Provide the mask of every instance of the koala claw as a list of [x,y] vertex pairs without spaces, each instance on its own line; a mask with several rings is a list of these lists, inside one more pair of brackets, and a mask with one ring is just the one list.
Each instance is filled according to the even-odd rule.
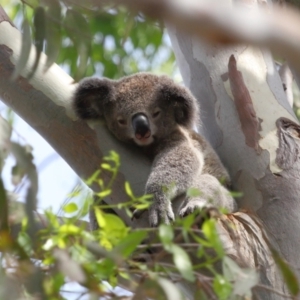
[[169,224],[175,220],[175,217],[172,208],[171,203],[168,203],[163,209],[160,204],[154,204],[150,207],[149,212],[149,218],[150,226],[153,227],[157,227],[160,223]]
[[208,214],[209,217],[210,215],[209,211],[214,208],[213,207],[210,203],[208,203],[202,199],[191,199],[189,200],[184,202],[180,207],[178,211],[180,211],[178,213],[180,217],[184,217],[192,213],[197,210],[200,211],[204,211],[204,214]]

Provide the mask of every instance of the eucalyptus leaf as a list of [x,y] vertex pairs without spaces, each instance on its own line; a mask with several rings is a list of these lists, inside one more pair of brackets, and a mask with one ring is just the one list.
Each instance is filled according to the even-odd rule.
[[232,290],[232,286],[229,281],[225,277],[220,275],[216,275],[214,278],[213,283],[213,287],[214,291],[218,297],[219,300],[227,300],[231,294]]
[[257,271],[254,269],[243,269],[238,266],[237,263],[227,256],[226,255],[223,259],[223,271],[224,275],[228,281],[232,282],[233,286],[233,295],[237,296],[241,296],[251,298],[251,294],[252,294],[251,290],[259,281],[259,277]]
[[63,206],[63,208],[64,212],[68,213],[72,213],[77,211],[78,209],[78,207],[76,203],[72,202],[73,203],[68,203],[67,205]]
[[193,267],[190,258],[186,252],[180,247],[176,245],[173,245],[172,248],[173,257],[174,263],[180,273],[183,277],[185,279],[192,282],[196,279],[195,278],[193,271]]
[[16,64],[15,69],[12,75],[12,80],[16,80],[19,75],[25,67],[28,61],[32,45],[32,41],[31,36],[30,27],[29,23],[26,18],[23,20],[22,27],[22,33],[23,31],[22,38],[20,56]]
[[170,225],[162,224],[159,227],[159,236],[163,244],[167,244],[172,243],[172,242],[174,238],[174,234],[173,229]]
[[0,178],[0,232],[3,231],[8,230],[8,201],[4,187],[3,182],[1,176]]
[[84,74],[86,70],[87,66],[88,59],[90,54],[91,46],[90,47],[91,40],[90,29],[88,23],[82,14],[73,9],[67,9],[66,16],[64,21],[65,27],[67,32],[71,38],[77,50],[77,59],[78,63],[76,65],[76,71],[74,72],[74,76],[76,80],[80,79]]
[[163,278],[158,278],[157,281],[163,290],[167,300],[184,300],[185,298],[179,289],[174,283],[167,279]]
[[34,43],[36,48],[36,52],[34,64],[32,68],[31,72],[28,76],[28,80],[30,80],[34,75],[38,67],[41,55],[41,53],[43,50],[45,40],[46,36],[46,18],[45,9],[40,6],[35,9],[34,18],[34,32],[35,32],[34,36],[35,38]]
[[136,250],[137,246],[141,244],[142,242],[146,237],[147,233],[144,231],[135,231],[137,232],[133,232],[129,233],[125,238],[124,237],[121,241],[116,247],[114,250],[115,251],[118,253],[121,253],[124,258],[126,258],[129,256]]
[[271,250],[272,254],[272,255],[276,263],[279,268],[284,279],[290,292],[293,296],[297,296],[299,293],[299,283],[297,277],[295,273],[286,261],[282,258],[280,256],[274,249]]
[[32,149],[28,146],[22,146],[14,142],[11,142],[11,151],[17,161],[17,165],[19,165],[21,169],[25,172],[30,183],[30,184],[27,190],[25,201],[25,209],[28,220],[27,233],[31,238],[33,243],[36,243],[38,241],[34,238],[38,229],[34,216],[34,212],[37,208],[38,177],[36,168],[32,161],[33,159],[31,152]]
[[46,37],[45,35],[46,41],[46,47],[45,51],[47,56],[47,60],[46,62],[44,71],[46,72],[57,59],[60,51],[62,35],[61,28],[61,10],[60,3],[56,0],[51,0],[47,1],[48,7],[49,5],[46,15]]
[[150,299],[161,300],[185,300],[185,298],[182,294],[180,290],[178,288],[174,283],[167,279],[158,277],[158,278],[154,277],[153,278],[147,279],[140,284],[133,297],[132,300]]
[[0,172],[2,169],[4,164],[4,160],[5,160],[9,153],[10,143],[10,137],[12,132],[12,128],[7,121],[3,118],[2,118],[0,114]]

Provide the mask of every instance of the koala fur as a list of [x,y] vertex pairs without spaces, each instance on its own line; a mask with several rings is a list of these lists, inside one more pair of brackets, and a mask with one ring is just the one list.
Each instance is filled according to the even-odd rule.
[[150,208],[149,219],[151,226],[157,226],[160,222],[169,223],[175,219],[171,203],[174,198],[185,195],[187,189],[192,187],[199,189],[201,195],[188,199],[187,196],[180,206],[178,212],[181,217],[197,209],[213,206],[226,208],[230,213],[236,209],[235,201],[220,181],[226,185],[230,185],[230,179],[228,174],[217,155],[209,144],[204,138],[193,131],[193,126],[199,123],[199,109],[196,100],[186,88],[176,84],[166,76],[158,76],[147,73],[141,73],[115,80],[92,78],[83,79],[78,85],[73,98],[74,109],[79,117],[85,120],[94,119],[104,119],[109,130],[121,141],[132,143],[144,149],[145,153],[153,159],[152,168],[145,189],[145,194],[153,194],[153,203]]

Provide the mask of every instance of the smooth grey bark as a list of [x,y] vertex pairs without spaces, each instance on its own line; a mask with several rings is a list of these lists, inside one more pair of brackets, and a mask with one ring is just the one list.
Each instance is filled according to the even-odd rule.
[[243,197],[238,200],[239,207],[257,215],[262,222],[268,236],[300,277],[300,258],[299,254],[300,244],[300,197],[299,158],[297,154],[299,150],[299,140],[298,136],[300,129],[296,118],[286,98],[280,78],[275,67],[270,53],[249,46],[231,47],[226,48],[208,45],[199,39],[191,37],[169,25],[169,32],[176,57],[185,85],[189,87],[200,103],[202,124],[200,131],[207,137],[222,159],[229,171],[236,189],[243,192]]

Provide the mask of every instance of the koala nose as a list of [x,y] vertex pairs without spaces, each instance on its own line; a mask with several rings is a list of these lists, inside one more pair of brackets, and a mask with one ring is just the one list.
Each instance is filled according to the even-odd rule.
[[144,114],[138,113],[139,114],[135,114],[132,118],[132,125],[134,130],[135,136],[138,139],[149,138],[151,134],[150,128],[149,124],[148,119]]

